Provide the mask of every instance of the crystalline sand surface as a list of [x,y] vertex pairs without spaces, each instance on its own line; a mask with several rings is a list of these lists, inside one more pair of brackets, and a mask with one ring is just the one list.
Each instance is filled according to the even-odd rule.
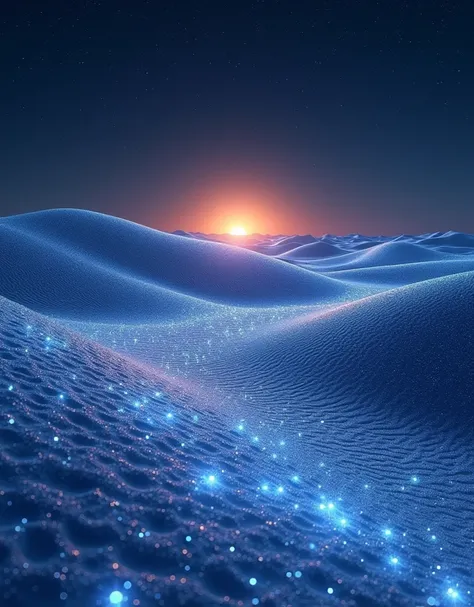
[[54,211],[0,219],[0,369],[0,604],[10,607],[37,605],[291,606],[466,605],[472,604],[474,547],[474,367],[472,357],[474,342],[474,237],[456,233],[394,237],[255,237],[243,247],[214,242],[198,234],[168,235],[110,217],[80,211]]

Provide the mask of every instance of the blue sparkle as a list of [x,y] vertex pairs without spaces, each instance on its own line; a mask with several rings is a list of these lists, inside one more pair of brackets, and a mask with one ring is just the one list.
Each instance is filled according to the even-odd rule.
[[116,605],[120,604],[123,600],[124,596],[123,595],[120,591],[114,591],[110,594],[109,599],[110,603]]
[[455,600],[458,598],[459,598],[459,592],[456,590],[450,587],[448,589],[446,594],[452,599]]

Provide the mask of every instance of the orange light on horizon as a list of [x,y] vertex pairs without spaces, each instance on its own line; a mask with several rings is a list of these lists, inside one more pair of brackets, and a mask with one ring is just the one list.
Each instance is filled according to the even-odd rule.
[[244,227],[240,226],[234,226],[230,228],[229,233],[230,235],[237,236],[247,236],[247,231]]

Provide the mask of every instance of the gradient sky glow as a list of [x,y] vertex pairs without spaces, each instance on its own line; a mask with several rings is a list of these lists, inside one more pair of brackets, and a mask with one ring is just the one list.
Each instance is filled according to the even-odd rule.
[[6,215],[54,207],[80,207],[117,215],[164,230],[227,231],[234,223],[262,233],[409,233],[451,229],[474,232],[474,9],[471,2],[316,0],[193,1],[91,0],[68,2],[53,0],[46,2],[7,3],[0,15],[1,52],[0,131],[0,214]]

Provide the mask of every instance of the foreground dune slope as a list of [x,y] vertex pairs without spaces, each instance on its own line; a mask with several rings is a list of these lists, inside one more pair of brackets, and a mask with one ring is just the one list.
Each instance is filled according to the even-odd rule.
[[296,595],[300,605],[326,605],[329,594],[348,605],[367,607],[409,604],[443,592],[443,582],[430,576],[429,552],[421,551],[417,561],[410,561],[411,538],[397,548],[397,557],[410,571],[411,583],[402,580],[390,561],[393,548],[381,539],[377,508],[361,517],[341,501],[322,512],[315,488],[324,478],[306,478],[288,463],[270,461],[264,448],[257,448],[222,414],[216,412],[214,395],[207,404],[202,394],[197,400],[182,386],[159,373],[137,365],[20,306],[1,299],[1,353],[2,400],[0,522],[2,533],[0,544],[2,606],[15,607],[34,604],[35,596],[42,605],[108,605],[113,592],[119,592],[126,604],[202,606],[262,604],[271,607],[293,604]]

